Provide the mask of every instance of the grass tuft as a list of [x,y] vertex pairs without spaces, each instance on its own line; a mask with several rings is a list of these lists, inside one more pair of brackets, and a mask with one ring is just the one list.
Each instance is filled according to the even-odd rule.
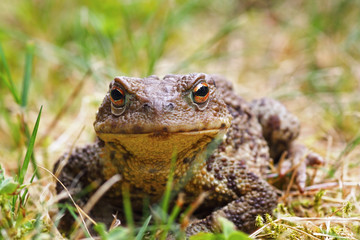
[[34,43],[28,43],[26,47],[26,52],[25,65],[23,83],[22,93],[21,102],[21,106],[24,107],[27,105],[29,89],[30,89],[30,84],[32,72],[33,62],[34,51],[35,47]]
[[153,216],[149,216],[144,222],[140,229],[139,230],[138,234],[136,236],[135,240],[142,240],[144,236],[146,231],[147,231],[148,226],[152,217]]
[[20,99],[17,93],[17,91],[11,75],[9,67],[5,57],[5,54],[1,45],[1,42],[0,44],[0,54],[1,66],[4,71],[5,71],[5,74],[0,71],[0,78],[10,91],[16,103],[20,104]]

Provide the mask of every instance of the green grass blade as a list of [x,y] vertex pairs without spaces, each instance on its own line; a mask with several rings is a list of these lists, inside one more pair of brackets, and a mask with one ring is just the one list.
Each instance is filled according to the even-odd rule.
[[[24,207],[26,203],[26,197],[28,192],[28,188],[25,188],[24,193],[22,194],[20,199],[22,200],[20,201]],[[36,174],[35,174],[37,171],[37,169],[35,169],[31,179],[30,182],[31,184],[35,178]]]
[[131,28],[131,13],[128,11],[131,11],[131,9],[125,5],[124,5],[120,8],[123,19],[125,21],[124,28],[125,26],[124,30],[129,44],[129,48],[131,52],[131,56],[133,59],[137,59],[138,57],[138,51],[139,49],[136,44],[135,37]]
[[345,148],[340,154],[337,159],[337,162],[340,162],[342,157],[348,154],[356,148],[360,143],[360,136],[358,136],[354,138],[351,142],[347,144]]
[[171,162],[171,168],[168,180],[166,186],[165,192],[163,196],[162,205],[162,213],[166,216],[169,207],[172,187],[173,185],[174,174],[176,165],[176,161],[177,155],[176,151],[174,151]]
[[[34,171],[35,174],[38,179],[42,178],[41,177],[40,173],[35,169],[37,169],[37,165],[34,153],[32,154],[31,155],[31,161]],[[26,136],[28,142],[29,142],[31,137],[30,134],[29,128],[27,124],[25,122],[24,124],[24,132]]]
[[31,76],[32,72],[32,68],[34,52],[34,48],[35,48],[33,43],[28,43],[30,44],[27,44],[26,52],[25,65],[23,82],[22,95],[21,102],[21,106],[24,107],[27,105],[28,94],[30,86]]
[[181,206],[177,203],[176,202],[175,206],[172,211],[169,217],[166,225],[160,238],[161,239],[166,239],[168,235],[168,233],[173,225],[181,210]]
[[9,89],[16,103],[20,104],[20,99],[18,95],[13,81],[11,75],[9,67],[6,60],[4,52],[0,42],[0,67],[2,65],[6,73],[7,80],[6,82],[5,78],[3,74],[0,75],[0,77],[4,82],[5,84]]
[[168,32],[169,30],[164,26],[163,30],[159,33],[156,39],[156,44],[152,45],[151,46],[149,50],[148,48],[149,61],[147,73],[147,75],[149,75],[153,74],[155,67],[156,64],[161,57],[164,51],[165,46],[167,38],[169,33]]
[[214,34],[212,38],[211,38],[196,50],[188,57],[186,58],[175,67],[171,72],[178,72],[186,68],[191,64],[196,61],[203,59],[209,58],[209,49],[221,40],[225,38],[241,26],[242,23],[239,23],[239,19],[238,18],[234,18],[224,23],[222,27]]
[[39,179],[41,178],[41,176],[39,171],[37,171],[37,163],[34,153],[31,155],[31,161],[34,171],[35,176]]
[[169,219],[167,224],[167,226],[169,230],[171,226],[175,221],[179,214],[181,210],[181,206],[179,204],[175,204],[175,206],[172,211],[169,217]]
[[[12,136],[13,142],[17,147],[20,142],[20,135],[19,126],[18,122],[17,122],[12,119],[11,112],[9,112],[6,108],[4,103],[0,100],[0,114],[7,125],[7,129],[9,129],[10,134],[11,138]],[[2,79],[1,77],[0,75],[0,79]]]
[[123,200],[124,210],[126,222],[128,226],[132,236],[133,236],[134,226],[134,221],[132,211],[132,209],[130,197],[129,186],[127,185],[123,185],[122,190]]
[[146,220],[141,228],[140,228],[139,232],[136,237],[135,240],[139,240],[143,239],[143,237],[148,226],[152,216],[150,215]]
[[28,146],[27,151],[25,156],[24,161],[19,174],[19,183],[21,184],[24,182],[24,178],[30,161],[33,150],[36,137],[40,121],[41,114],[42,110],[42,106],[41,106],[36,122],[30,139],[28,143]]
[[[64,204],[66,205],[63,205],[69,212],[71,216],[72,216],[76,223],[82,223],[81,217],[79,217],[75,210],[76,210],[76,207],[71,204],[67,203]],[[84,224],[80,224],[80,226],[83,232],[88,239],[90,237],[85,227],[84,228]],[[77,232],[76,231],[72,231],[74,232],[71,232],[70,239],[74,239],[73,235]],[[71,225],[74,226],[74,225],[75,224]]]
[[11,89],[11,86],[7,80],[6,82],[6,78],[5,73],[4,75],[1,71],[0,73],[0,79],[3,83],[8,89]]
[[342,163],[343,163],[342,158],[354,150],[360,143],[360,136],[357,136],[350,142],[346,145],[345,149],[341,152],[337,158],[336,163],[328,169],[327,178],[332,178],[336,172],[340,167]]

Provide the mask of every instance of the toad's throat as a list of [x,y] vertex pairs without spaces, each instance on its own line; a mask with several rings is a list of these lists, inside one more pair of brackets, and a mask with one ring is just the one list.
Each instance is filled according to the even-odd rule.
[[98,137],[106,143],[102,150],[102,159],[107,159],[110,161],[105,161],[105,175],[107,179],[115,174],[120,173],[125,181],[135,188],[141,188],[144,193],[151,195],[161,195],[168,179],[171,169],[171,160],[175,158],[175,165],[174,172],[175,182],[177,182],[184,176],[189,176],[189,173],[196,171],[199,166],[204,162],[206,157],[222,138],[226,131],[225,129],[218,129],[214,130],[209,130],[189,132],[182,132],[166,134],[153,133],[139,134],[98,134]]

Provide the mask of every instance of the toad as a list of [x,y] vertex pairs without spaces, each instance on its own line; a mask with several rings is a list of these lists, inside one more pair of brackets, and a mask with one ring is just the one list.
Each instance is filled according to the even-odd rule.
[[[300,127],[298,119],[286,110],[284,106],[275,100],[266,98],[247,102],[233,91],[231,84],[221,76],[199,73],[184,75],[167,75],[162,79],[156,76],[150,76],[145,78],[117,77],[110,83],[108,91],[97,113],[94,127],[97,137],[95,143],[86,146],[78,147],[62,156],[55,165],[60,180],[70,191],[82,207],[93,193],[105,182],[118,173],[122,179],[110,188],[97,203],[89,214],[96,220],[110,223],[115,212],[124,221],[122,189],[125,185],[129,191],[134,212],[142,212],[145,198],[151,204],[158,203],[163,195],[170,174],[173,173],[173,192],[184,192],[186,205],[194,202],[202,192],[207,192],[207,197],[194,214],[195,219],[186,227],[187,236],[200,232],[219,231],[218,217],[223,217],[233,222],[238,229],[249,233],[255,229],[255,217],[271,212],[276,207],[279,196],[278,191],[266,181],[270,162],[277,161],[284,155],[289,162],[298,166],[297,181],[300,189],[304,189],[306,177],[305,170],[307,163],[318,164],[323,161],[320,156],[295,143]],[[71,222],[71,215],[67,213],[60,223],[62,229],[68,229]],[[56,192],[64,191],[62,185],[57,182]]]

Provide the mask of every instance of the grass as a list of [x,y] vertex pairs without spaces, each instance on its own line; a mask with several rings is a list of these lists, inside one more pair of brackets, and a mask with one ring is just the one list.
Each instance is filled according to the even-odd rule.
[[[360,35],[359,16],[360,2],[346,0],[319,2],[302,0],[288,1],[272,1],[266,4],[260,1],[203,1],[141,1],[11,1],[0,1],[0,43],[0,140],[0,239],[41,239],[60,238],[55,225],[51,220],[56,197],[49,184],[51,176],[39,166],[51,169],[58,156],[69,148],[66,142],[73,142],[81,129],[85,128],[76,144],[90,143],[94,136],[91,125],[95,113],[110,80],[117,75],[143,76],[154,74],[205,72],[223,74],[235,83],[237,92],[247,99],[269,96],[279,99],[301,119],[302,129],[300,141],[327,158],[326,166],[321,167],[303,196],[293,188],[277,210],[276,218],[259,219],[260,230],[249,236],[256,239],[282,238],[305,239],[356,239],[360,237],[359,219],[360,215],[358,177],[360,168],[359,131],[360,122],[359,91]],[[170,211],[169,217],[158,210],[160,218],[146,217],[141,228],[115,228],[109,231],[99,224],[98,231],[103,239],[117,239],[124,236],[140,239],[148,232],[157,234],[156,227],[163,229],[163,238],[167,231],[179,231],[181,227],[173,222],[182,207],[180,198],[172,210],[165,201],[161,207]],[[241,233],[232,230],[231,224],[223,222],[225,235],[208,234],[200,239],[231,239]]]

